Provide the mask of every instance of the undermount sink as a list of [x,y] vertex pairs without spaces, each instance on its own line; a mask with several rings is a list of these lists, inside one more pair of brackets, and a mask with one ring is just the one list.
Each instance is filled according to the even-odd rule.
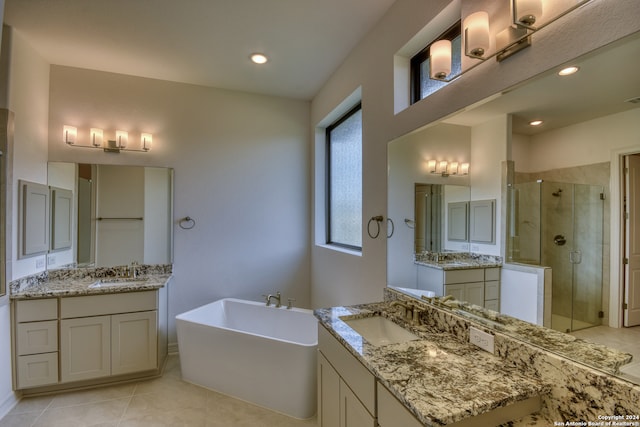
[[388,319],[381,316],[377,315],[372,317],[358,318],[340,317],[346,324],[359,334],[371,344],[377,346],[401,343],[420,339],[419,337]]
[[142,279],[120,278],[103,278],[95,281],[93,284],[89,285],[89,288],[93,289],[94,288],[116,287],[123,286],[129,286],[144,285],[147,281]]

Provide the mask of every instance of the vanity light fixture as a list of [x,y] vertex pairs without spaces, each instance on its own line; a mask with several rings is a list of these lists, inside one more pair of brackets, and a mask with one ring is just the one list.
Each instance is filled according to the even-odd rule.
[[103,150],[105,152],[118,153],[122,151],[129,151],[146,152],[150,151],[152,142],[152,135],[148,133],[141,133],[141,149],[137,149],[127,148],[129,135],[128,131],[119,130],[115,130],[115,140],[107,140],[105,146],[104,135],[104,131],[99,128],[90,128],[89,135],[89,144],[77,145],[77,128],[69,125],[63,125],[63,141],[68,145],[72,147],[83,148],[91,148]]
[[452,56],[451,41],[445,39],[437,41],[431,45],[429,58],[430,62],[430,78],[438,80],[444,80],[451,72],[452,64]]
[[438,161],[434,160],[428,160],[427,162],[428,172],[431,174],[436,174],[445,177],[460,175],[468,175],[469,171],[469,162],[462,163],[455,161],[450,163],[445,160]]
[[[451,75],[452,66],[451,61],[451,42],[445,39],[437,40],[430,45],[430,67],[429,78],[449,82],[474,68],[483,62],[493,57],[499,62],[531,45],[531,35],[549,25],[592,0],[574,0],[568,8],[554,16],[543,16],[544,11],[543,0],[509,0],[510,14],[510,24],[501,31],[497,31],[492,42],[489,24],[489,13],[481,10],[471,12],[464,20],[462,26],[464,55],[481,60],[467,66],[455,75]],[[496,47],[490,52],[492,43]]]
[[575,66],[570,66],[560,70],[558,73],[558,75],[563,76],[568,76],[574,74],[579,71],[579,67]]
[[479,11],[471,14],[465,18],[463,26],[464,30],[464,36],[465,54],[470,57],[482,59],[489,50],[490,45],[489,22],[489,16],[487,12],[483,11]]

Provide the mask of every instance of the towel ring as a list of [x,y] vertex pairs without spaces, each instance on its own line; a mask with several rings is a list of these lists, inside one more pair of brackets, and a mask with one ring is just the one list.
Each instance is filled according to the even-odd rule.
[[[381,215],[377,216],[375,216],[371,218],[368,222],[367,227],[367,232],[369,236],[373,239],[375,239],[379,236],[380,232],[380,224],[384,219],[385,218]],[[370,223],[374,221],[375,221],[377,226],[377,230],[374,236],[370,230]]]
[[387,231],[388,229],[389,223],[391,226],[391,231],[388,235],[387,233],[387,238],[391,238],[393,235],[395,230],[395,226],[393,221],[391,218],[387,218]]
[[187,230],[191,229],[195,227],[196,223],[194,219],[188,216],[179,220],[179,227],[183,229]]

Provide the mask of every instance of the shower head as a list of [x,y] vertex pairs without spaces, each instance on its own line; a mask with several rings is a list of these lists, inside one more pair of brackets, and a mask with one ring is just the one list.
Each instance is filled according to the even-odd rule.
[[552,193],[553,196],[556,197],[560,197],[562,192],[562,189],[559,188],[557,191]]

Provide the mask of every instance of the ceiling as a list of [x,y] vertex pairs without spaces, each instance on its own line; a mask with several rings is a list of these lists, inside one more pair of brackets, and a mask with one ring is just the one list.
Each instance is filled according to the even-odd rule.
[[[626,102],[633,98],[640,98],[640,34],[636,34],[565,65],[579,65],[580,71],[570,76],[560,77],[557,73],[559,69],[552,70],[486,101],[444,120],[445,123],[472,126],[485,122],[500,115],[511,113],[513,117],[513,133],[531,135],[640,107],[640,103]],[[541,126],[533,127],[528,124],[533,119],[539,119],[544,121]]]
[[[309,100],[314,96],[349,53],[390,7],[393,0],[104,0],[5,0],[5,21],[51,64],[69,66],[284,97]],[[261,51],[271,60],[259,67],[249,61],[249,55]]]

